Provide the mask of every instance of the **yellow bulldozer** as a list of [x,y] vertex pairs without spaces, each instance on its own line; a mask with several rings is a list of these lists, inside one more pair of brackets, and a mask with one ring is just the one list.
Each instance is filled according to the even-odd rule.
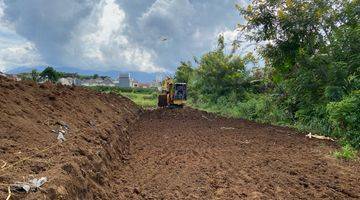
[[158,97],[158,106],[161,107],[177,108],[181,108],[186,104],[187,94],[187,90],[186,83],[174,83],[173,79],[169,77],[167,77],[162,83],[162,89],[161,93]]

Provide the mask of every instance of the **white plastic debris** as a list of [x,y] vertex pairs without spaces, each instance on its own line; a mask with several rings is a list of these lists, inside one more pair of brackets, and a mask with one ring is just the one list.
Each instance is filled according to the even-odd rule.
[[27,182],[16,182],[13,186],[14,189],[12,190],[20,192],[23,191],[28,192],[32,190],[33,191],[35,191],[47,182],[47,177],[40,177],[42,178],[38,179],[35,178]]
[[21,191],[29,192],[31,188],[29,184],[27,183],[21,182],[17,182],[12,186],[14,187],[14,191],[22,192]]
[[57,138],[60,142],[66,141],[65,140],[65,138],[63,133],[61,132],[59,132]]
[[69,126],[64,122],[62,121],[58,121],[57,124],[61,126],[58,129],[54,130],[51,131],[55,133],[56,135],[57,133],[57,140],[61,141],[59,142],[64,142],[65,140],[65,135],[67,135],[69,130]]
[[33,187],[38,188],[45,184],[47,182],[47,178],[45,177],[40,177],[42,178],[38,179],[35,178],[29,181],[31,184],[32,182],[32,186],[35,186]]
[[58,121],[55,123],[67,129],[69,129],[69,126],[66,122],[62,121]]

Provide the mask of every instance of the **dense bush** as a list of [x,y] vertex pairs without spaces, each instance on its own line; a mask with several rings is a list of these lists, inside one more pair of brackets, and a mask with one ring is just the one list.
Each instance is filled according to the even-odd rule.
[[48,79],[50,81],[54,82],[58,81],[58,80],[61,76],[59,72],[58,72],[52,67],[48,67],[46,68],[40,73],[40,77],[45,80]]
[[351,144],[357,148],[360,148],[360,93],[355,93],[356,92],[347,96],[339,102],[332,102],[327,105],[327,110],[329,114],[329,119],[331,123],[333,129],[336,134],[340,136],[343,136],[346,140],[351,142]]
[[360,53],[360,21],[359,14],[360,4],[359,0],[346,0],[342,1],[332,0],[306,1],[278,0],[271,1],[253,0],[246,8],[238,7],[242,16],[246,19],[245,24],[238,25],[242,32],[251,41],[260,43],[259,54],[265,62],[265,67],[251,71],[245,70],[250,63],[256,64],[256,60],[251,54],[244,56],[236,55],[233,50],[230,54],[224,53],[224,37],[219,37],[217,49],[203,55],[193,68],[189,62],[183,62],[176,73],[176,78],[188,81],[190,101],[193,106],[227,115],[240,117],[261,122],[293,126],[301,130],[324,134],[338,138],[356,148],[360,148]]

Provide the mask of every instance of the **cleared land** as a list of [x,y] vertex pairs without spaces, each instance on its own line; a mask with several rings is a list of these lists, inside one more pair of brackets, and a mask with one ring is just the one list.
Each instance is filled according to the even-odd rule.
[[[38,85],[31,82],[16,82],[0,77],[0,199],[7,199],[9,185],[12,192],[11,199],[324,199],[360,199],[360,161],[343,161],[335,158],[330,154],[338,148],[334,142],[306,138],[304,135],[290,129],[260,124],[243,120],[226,118],[188,108],[175,110],[163,109],[144,111],[128,99],[114,94],[105,94],[82,88],[48,84]],[[39,188],[29,192],[17,191],[16,182],[27,182],[32,178],[47,177],[48,181]],[[65,141],[60,142],[58,138],[60,131],[64,131]]]
[[120,199],[324,199],[360,199],[360,168],[358,162],[342,162],[329,155],[336,149],[335,143],[310,139],[290,129],[260,124],[242,120],[222,118],[192,109],[187,108],[182,110],[158,110],[150,111],[144,114],[134,128],[130,130],[131,140],[129,163],[117,172],[114,181],[118,180],[118,195]]

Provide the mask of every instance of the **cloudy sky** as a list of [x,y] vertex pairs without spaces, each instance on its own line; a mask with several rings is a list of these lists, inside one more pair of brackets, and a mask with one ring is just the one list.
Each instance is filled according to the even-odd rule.
[[7,71],[22,67],[30,67],[48,65],[59,67],[70,67],[83,70],[112,71],[133,71],[150,72],[173,71],[181,60],[192,60],[193,56],[199,56],[215,47],[218,34],[224,34],[227,43],[236,38],[236,24],[242,20],[235,8],[235,4],[245,5],[246,0],[50,0],[0,0],[0,71]]

